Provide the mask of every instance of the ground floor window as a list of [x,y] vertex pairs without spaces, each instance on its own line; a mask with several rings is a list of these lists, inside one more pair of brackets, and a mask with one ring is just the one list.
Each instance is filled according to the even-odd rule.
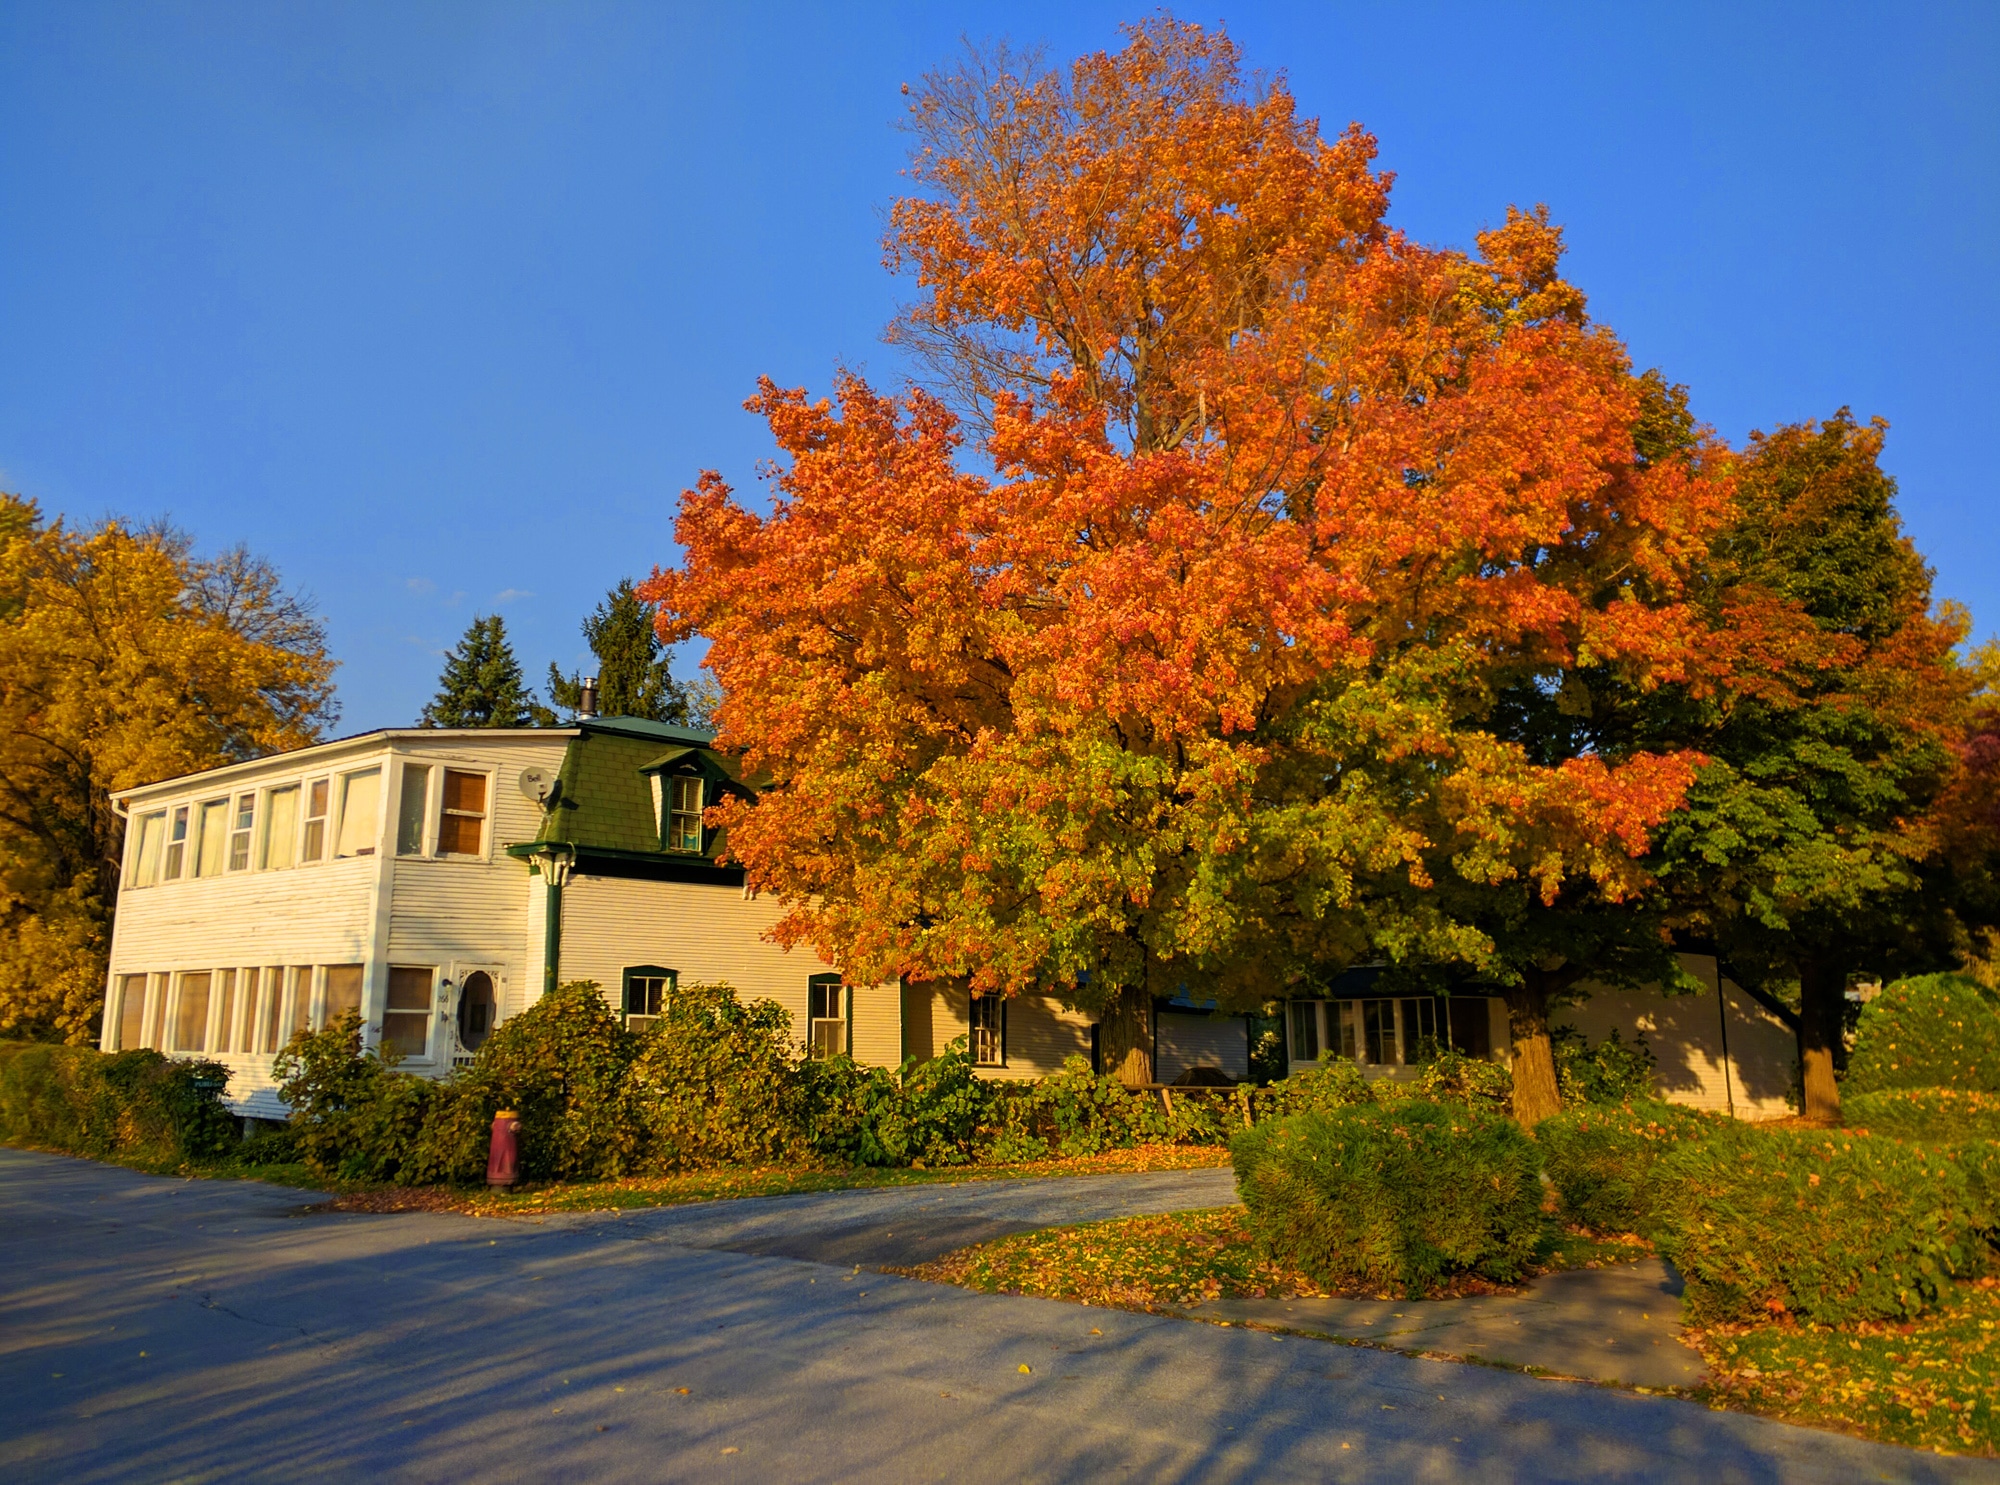
[[817,975],[809,980],[808,1054],[816,1058],[830,1057],[847,1050],[847,1025],[844,988],[839,975]]
[[258,1023],[260,1034],[252,1050],[263,1054],[275,1054],[281,1044],[284,1021],[284,967],[271,965],[262,970],[261,1009]]
[[432,1016],[432,999],[436,966],[402,966],[389,967],[381,1036],[382,1045],[407,1058],[423,1058],[428,1055]]
[[1322,1051],[1367,1065],[1422,1065],[1447,1045],[1467,1056],[1485,1058],[1491,1055],[1488,1000],[1485,996],[1431,997],[1426,996],[1329,1001],[1292,1001],[1289,1014],[1290,1060],[1317,1061]]
[[131,1050],[144,1045],[144,1036],[147,978],[146,974],[129,974],[120,977],[120,1004],[116,1050]]
[[675,988],[677,978],[674,971],[658,966],[632,966],[623,971],[625,1023],[629,1030],[639,1034],[649,1030],[663,1014]]
[[182,973],[180,977],[178,1004],[175,1019],[174,1049],[178,1051],[206,1051],[206,1033],[210,1000],[211,976],[208,971]]
[[974,1064],[978,1066],[1003,1066],[1005,1059],[1005,1000],[996,994],[971,997],[969,1015],[969,1048]]

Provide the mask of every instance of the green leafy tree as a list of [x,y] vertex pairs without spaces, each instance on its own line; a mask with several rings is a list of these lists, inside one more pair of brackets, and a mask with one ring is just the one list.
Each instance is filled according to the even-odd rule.
[[1666,879],[1689,904],[1688,923],[1709,933],[1739,983],[1786,1019],[1798,1033],[1806,1117],[1831,1122],[1840,1117],[1836,1073],[1852,979],[1949,966],[1965,937],[1970,898],[1946,889],[1948,806],[1964,759],[1975,676],[1952,653],[1965,631],[1965,615],[1949,606],[1933,612],[1930,571],[1902,531],[1894,506],[1895,483],[1878,465],[1886,423],[1858,424],[1845,408],[1833,417],[1755,436],[1739,470],[1739,518],[1715,552],[1718,591],[1772,594],[1811,623],[1785,665],[1737,695],[1703,746],[1712,760],[1661,837]]
[[513,728],[555,725],[555,714],[538,703],[524,684],[521,669],[506,636],[501,616],[475,617],[456,648],[447,654],[436,697],[424,708],[419,725],[429,728]]
[[[671,676],[669,654],[657,635],[655,606],[638,597],[631,579],[622,579],[582,625],[582,633],[597,659],[598,709],[603,715],[635,717],[688,726],[693,722],[687,688]],[[548,693],[556,707],[574,714],[581,704],[582,673],[565,675],[553,664],[549,668]]]

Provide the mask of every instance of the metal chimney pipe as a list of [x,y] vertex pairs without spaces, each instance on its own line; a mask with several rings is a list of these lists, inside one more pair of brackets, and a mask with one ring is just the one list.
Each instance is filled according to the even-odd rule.
[[591,718],[597,716],[598,698],[598,676],[592,675],[583,677],[577,715],[579,720]]

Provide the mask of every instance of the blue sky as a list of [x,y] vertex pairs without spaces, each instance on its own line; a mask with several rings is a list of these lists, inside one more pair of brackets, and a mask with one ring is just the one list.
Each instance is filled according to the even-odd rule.
[[[674,497],[710,466],[754,496],[769,440],[740,405],[760,373],[821,389],[841,363],[893,384],[904,370],[877,338],[903,290],[880,266],[881,214],[900,186],[899,86],[951,57],[962,35],[1044,43],[1056,59],[1112,44],[1139,6],[1063,5],[142,4],[0,3],[0,485],[66,515],[172,516],[209,548],[245,541],[318,599],[341,661],[342,730],[410,723],[434,686],[440,658],[475,612],[502,612],[530,675],[583,658],[578,620],[616,579],[671,560]],[[1255,67],[1282,72],[1329,130],[1357,118],[1380,136],[1398,224],[1423,240],[1463,245],[1513,203],[1547,202],[1570,234],[1570,275],[1645,364],[1690,385],[1696,410],[1727,436],[1848,406],[1893,421],[1887,455],[1913,535],[1985,635],[2000,629],[2000,520],[1993,476],[2000,383],[2000,6],[1483,5],[1252,5],[1179,14],[1227,24]]]

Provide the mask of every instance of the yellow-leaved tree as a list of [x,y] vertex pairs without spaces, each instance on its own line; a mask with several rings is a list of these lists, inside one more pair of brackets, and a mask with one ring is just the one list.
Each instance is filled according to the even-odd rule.
[[108,796],[119,789],[312,743],[337,713],[324,629],[308,602],[284,589],[274,568],[241,548],[198,559],[184,533],[162,526],[134,528],[114,518],[85,529],[45,520],[35,503],[0,493],[0,1037],[91,1042],[97,1034],[124,831]]

